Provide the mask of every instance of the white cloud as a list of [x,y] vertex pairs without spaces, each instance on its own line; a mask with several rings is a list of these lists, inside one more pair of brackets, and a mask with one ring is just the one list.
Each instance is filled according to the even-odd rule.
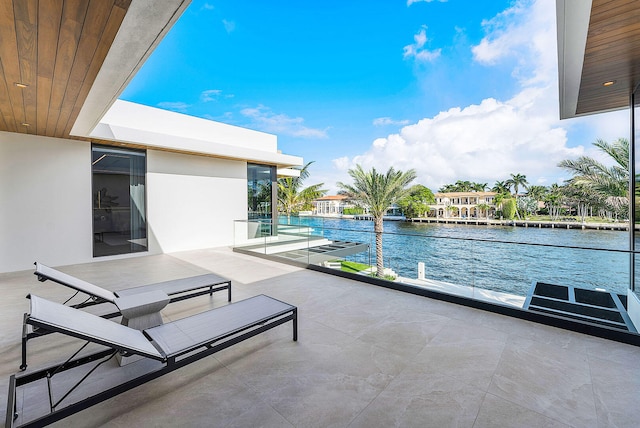
[[[437,0],[407,0],[407,6],[410,6],[415,3],[424,2],[429,3]],[[447,2],[447,0],[438,0],[436,1],[443,2]]]
[[337,169],[341,171],[345,171],[349,169],[351,165],[350,159],[346,156],[335,159],[333,159],[332,162]]
[[[584,151],[583,147],[571,148],[566,147],[566,130],[557,126],[551,115],[531,115],[536,103],[522,103],[519,97],[503,102],[489,98],[476,105],[452,108],[431,118],[422,119],[418,123],[404,127],[399,133],[375,140],[368,151],[349,160],[343,158],[334,161],[334,166],[340,169],[350,168],[359,163],[366,169],[374,166],[385,170],[392,166],[400,170],[416,169],[421,183],[433,188],[461,179],[492,183],[498,179],[503,179],[511,173],[523,173],[531,179],[546,175],[562,159],[581,155]],[[542,89],[528,93],[528,97],[545,97],[549,91]]]
[[[360,164],[366,169],[373,167],[385,170],[392,166],[400,170],[416,169],[419,182],[435,189],[444,184],[464,179],[492,184],[497,180],[503,180],[513,173],[524,173],[532,183],[553,183],[568,177],[567,173],[556,166],[560,160],[591,153],[589,140],[576,147],[568,147],[567,130],[572,124],[559,120],[558,102],[554,0],[521,1],[483,24],[487,35],[473,50],[475,60],[488,66],[512,60],[513,74],[520,88],[507,101],[488,98],[476,104],[452,108],[402,128],[399,133],[376,139],[365,153],[348,158],[334,159],[334,168],[341,171]],[[415,36],[415,44],[404,49],[412,55],[426,43],[426,33],[422,31]]]
[[217,101],[221,95],[222,94],[222,90],[216,89],[212,89],[210,90],[206,90],[201,93],[200,98],[202,102],[208,102]]
[[233,21],[229,21],[225,19],[223,19],[222,22],[227,33],[230,33],[234,31],[236,26],[235,22]]
[[201,9],[212,10],[216,7],[215,6],[209,3],[205,3],[202,7]]
[[555,16],[555,2],[548,0],[518,0],[515,4],[492,19],[482,22],[486,35],[477,46],[472,47],[473,59],[484,65],[494,65],[504,60],[512,60],[516,62],[512,75],[523,85],[545,84],[557,80],[557,58]]
[[311,138],[327,138],[326,130],[311,128],[304,125],[304,119],[300,117],[293,118],[283,114],[275,114],[267,107],[260,105],[255,108],[244,108],[240,113],[244,116],[250,118],[256,127],[266,132],[288,135],[296,137]]
[[381,117],[373,120],[373,125],[376,126],[398,125],[406,125],[410,123],[409,120],[393,120],[392,118],[388,117]]
[[183,113],[186,113],[188,109],[191,105],[184,102],[161,102],[157,104],[157,106],[163,109],[170,110]]
[[427,28],[424,24],[419,32],[414,35],[414,43],[406,46],[403,49],[403,56],[405,59],[414,58],[418,61],[430,62],[438,58],[441,53],[441,49],[431,50],[425,49],[424,47],[427,41],[426,32]]

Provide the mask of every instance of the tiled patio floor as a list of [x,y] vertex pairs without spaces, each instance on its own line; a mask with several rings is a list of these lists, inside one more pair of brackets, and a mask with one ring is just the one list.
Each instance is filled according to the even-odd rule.
[[[640,348],[456,305],[420,297],[231,252],[223,248],[70,266],[61,269],[112,290],[212,271],[233,280],[233,301],[263,293],[299,307],[299,342],[292,342],[290,324],[284,325],[64,420],[59,426],[82,426],[343,427],[608,427],[640,427]],[[25,295],[31,292],[60,302],[70,295],[67,289],[51,282],[39,283],[31,271],[0,275],[3,298],[0,302],[0,398],[4,417],[8,376],[19,368],[21,316],[29,307]],[[55,363],[77,348],[77,342],[59,335],[53,335],[29,342],[29,370]],[[168,321],[227,303],[225,292],[169,305],[163,313]]]

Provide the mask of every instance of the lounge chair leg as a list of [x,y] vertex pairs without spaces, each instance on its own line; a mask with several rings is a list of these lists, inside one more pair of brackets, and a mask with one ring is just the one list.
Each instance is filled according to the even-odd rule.
[[26,344],[27,340],[28,339],[24,338],[22,340],[22,359],[20,367],[20,371],[25,371],[27,367],[26,356]]
[[27,354],[27,344],[28,336],[26,318],[27,320],[27,314],[25,313],[23,318],[23,330],[21,348],[22,355],[21,360],[20,371],[22,371],[26,370],[27,366],[27,360],[26,362],[27,357],[26,352]]
[[293,327],[293,341],[297,341],[298,326],[297,321],[297,309],[294,309],[293,314],[293,321],[292,319]]
[[228,302],[231,302],[232,298],[231,282],[229,282],[228,285]]

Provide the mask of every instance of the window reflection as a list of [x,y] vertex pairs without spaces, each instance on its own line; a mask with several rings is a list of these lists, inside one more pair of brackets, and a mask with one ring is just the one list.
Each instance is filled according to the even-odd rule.
[[247,176],[248,188],[248,219],[250,223],[250,230],[249,237],[256,237],[273,235],[273,220],[275,219],[274,208],[274,185],[276,172],[274,166],[255,164],[248,164]]
[[146,156],[144,152],[93,146],[92,154],[93,236],[93,257],[147,251],[147,237],[145,191]]

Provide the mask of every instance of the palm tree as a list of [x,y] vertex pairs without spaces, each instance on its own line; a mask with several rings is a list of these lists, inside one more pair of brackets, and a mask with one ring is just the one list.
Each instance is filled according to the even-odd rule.
[[494,185],[491,189],[491,191],[501,194],[508,194],[509,192],[509,187],[506,183],[505,181],[496,181]]
[[457,189],[456,185],[452,184],[448,184],[441,186],[438,190],[438,192],[445,193],[449,193],[457,191],[456,189]]
[[508,193],[504,193],[498,192],[494,197],[493,201],[496,207],[496,209],[502,211],[503,207],[503,203],[507,198]]
[[467,180],[457,180],[455,184],[457,188],[456,192],[468,192],[472,190],[473,183]]
[[628,198],[629,168],[629,143],[627,139],[620,138],[612,143],[608,143],[602,139],[598,139],[594,144],[600,150],[611,157],[615,165],[608,167],[592,158],[584,156],[580,157],[576,160],[564,160],[559,163],[558,166],[574,174],[573,183],[580,185],[584,185],[591,188],[606,198],[610,197],[619,198]]
[[481,203],[475,206],[481,213],[484,213],[486,218],[488,218],[489,211],[491,207],[492,206],[486,203]]
[[364,171],[360,165],[348,171],[354,182],[351,186],[340,182],[336,184],[355,200],[369,209],[369,214],[373,217],[376,242],[376,276],[383,279],[383,259],[382,236],[383,230],[383,217],[386,213],[389,206],[405,196],[410,191],[407,187],[416,177],[416,172],[412,169],[405,172],[397,171],[391,166],[386,174],[378,173],[374,167],[369,171]]
[[527,196],[529,196],[537,200],[542,200],[544,196],[547,192],[547,188],[545,186],[537,185],[533,185],[528,187],[527,192]]
[[480,192],[484,192],[488,186],[488,183],[474,183],[476,182],[472,183],[471,190],[473,191]]
[[506,179],[505,183],[509,188],[513,188],[516,200],[519,192],[519,187],[521,186],[525,189],[527,189],[528,183],[527,178],[526,180],[526,175],[518,174],[510,174],[512,178]]
[[279,211],[284,213],[288,216],[303,209],[305,205],[309,205],[314,200],[324,195],[327,191],[321,188],[325,183],[316,184],[302,189],[303,182],[310,176],[308,169],[313,161],[306,164],[300,171],[299,177],[287,177],[278,179],[278,201]]
[[[518,199],[519,187],[521,186],[526,190],[528,183],[526,179],[526,175],[518,174],[510,174],[512,178],[506,179],[505,183],[509,188],[513,188],[515,196],[516,202],[516,208],[518,205],[517,203]],[[516,209],[516,215],[520,218],[518,209]]]

